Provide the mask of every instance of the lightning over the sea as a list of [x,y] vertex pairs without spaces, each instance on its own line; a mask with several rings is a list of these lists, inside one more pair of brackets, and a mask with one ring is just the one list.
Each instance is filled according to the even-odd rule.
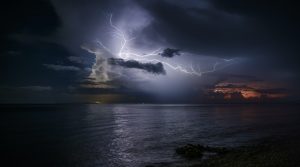
[[114,36],[118,37],[120,40],[120,47],[117,52],[117,54],[113,54],[110,48],[109,48],[103,44],[101,40],[96,40],[96,43],[100,45],[101,47],[112,55],[116,55],[118,59],[119,58],[126,60],[132,60],[139,61],[147,63],[162,63],[163,65],[168,67],[173,70],[188,74],[197,76],[201,76],[204,74],[211,73],[223,68],[231,64],[232,63],[229,63],[234,61],[234,59],[222,59],[219,61],[215,62],[211,68],[211,69],[203,71],[200,69],[199,65],[194,66],[196,65],[191,64],[190,67],[185,67],[181,65],[169,63],[165,61],[155,58],[155,57],[160,55],[162,50],[163,49],[159,48],[149,53],[145,54],[141,54],[135,51],[132,51],[132,49],[128,47],[128,43],[132,40],[134,40],[134,38],[130,38],[128,39],[125,33],[118,27],[113,23],[113,15],[111,14],[109,18],[109,22],[110,26],[113,30],[112,32]]

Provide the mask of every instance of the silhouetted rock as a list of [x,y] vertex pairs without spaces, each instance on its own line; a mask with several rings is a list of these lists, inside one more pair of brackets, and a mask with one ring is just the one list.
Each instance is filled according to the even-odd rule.
[[186,158],[202,158],[204,150],[204,147],[202,145],[198,145],[188,144],[182,147],[180,147],[176,149],[176,153]]
[[187,144],[186,146],[180,147],[176,149],[176,153],[182,156],[183,157],[191,159],[198,158],[202,158],[204,153],[211,153],[222,154],[227,152],[228,150],[226,148],[220,147],[211,147],[200,145]]

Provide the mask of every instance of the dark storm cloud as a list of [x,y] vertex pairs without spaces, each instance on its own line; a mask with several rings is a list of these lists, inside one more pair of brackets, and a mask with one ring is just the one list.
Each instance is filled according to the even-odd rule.
[[35,91],[51,91],[52,89],[52,87],[50,86],[26,86],[24,87],[20,87],[20,89],[23,89]]
[[230,14],[223,11],[220,11],[214,8],[203,9],[199,8],[185,8],[174,3],[163,1],[155,1],[144,1],[140,4],[147,10],[148,10],[155,19],[152,25],[159,34],[163,35],[166,40],[173,45],[182,49],[202,54],[215,55],[224,57],[225,56],[232,56],[231,53],[244,51],[245,48],[251,47],[255,37],[246,32],[253,31],[251,26],[250,28],[241,16]]
[[41,86],[33,85],[35,86],[30,86],[14,87],[0,87],[0,90],[3,91],[37,91],[39,92],[42,91],[40,92],[45,91],[51,91],[53,88],[50,86]]
[[[31,96],[31,93],[23,92],[30,89],[41,90],[48,90],[49,93],[56,91],[56,95],[66,93],[68,87],[71,85],[79,86],[81,81],[89,76],[90,72],[86,71],[93,65],[94,57],[87,52],[81,49],[80,45],[85,42],[89,42],[94,39],[89,38],[89,31],[95,38],[95,33],[99,33],[96,24],[99,25],[103,19],[99,16],[106,16],[105,10],[115,9],[107,6],[111,1],[101,2],[96,0],[92,1],[76,0],[72,1],[38,0],[18,1],[14,0],[8,1],[4,0],[1,4],[0,9],[0,16],[3,23],[1,30],[0,43],[0,86],[8,86],[18,89],[22,87],[10,101],[14,101],[14,98],[22,97],[25,95]],[[26,85],[49,85],[52,89],[30,86]],[[10,92],[8,91],[0,97],[9,97]],[[37,102],[35,99],[30,102]],[[43,95],[48,96],[48,94]]]
[[180,50],[181,49],[175,49],[168,48],[164,49],[162,53],[159,54],[163,57],[173,58],[172,57],[181,55]]
[[80,68],[75,66],[58,65],[54,64],[43,64],[45,67],[56,71],[80,71]]
[[[69,61],[68,57],[74,56],[74,54],[62,46],[57,44],[48,42],[38,41],[27,43],[16,41],[11,41],[7,43],[15,47],[22,54],[2,56],[0,58],[0,85],[20,86],[27,85],[49,85],[55,87],[63,87],[78,81],[87,76],[88,74],[86,71],[86,66],[82,64],[74,63]],[[83,54],[81,55],[83,56],[90,57]],[[57,72],[59,71],[66,71],[64,72]]]
[[5,43],[9,36],[13,34],[41,35],[39,36],[49,35],[54,32],[55,32],[57,28],[61,25],[61,21],[56,13],[54,8],[49,1],[43,0],[44,1],[38,0],[19,1],[15,0],[5,0],[1,1],[0,12],[0,16],[2,23],[1,30],[0,35],[1,33],[1,50],[3,49],[5,50],[12,46]]
[[[251,24],[251,27],[257,27],[258,33],[256,34],[252,32],[250,35],[256,35],[257,42],[261,41],[265,41],[261,47],[265,47],[268,53],[272,53],[272,56],[278,56],[290,58],[294,58],[295,54],[298,53],[297,45],[297,41],[299,41],[299,36],[300,34],[298,30],[299,28],[299,15],[298,8],[294,1],[290,0],[284,1],[273,1],[263,0],[259,1],[247,0],[243,1],[233,0],[226,1],[220,0],[214,0],[214,5],[218,8],[232,14],[235,14],[243,16],[249,20]],[[266,34],[262,34],[263,31]]]
[[1,2],[0,11],[0,15],[2,23],[0,41],[0,54],[2,55],[7,54],[7,56],[0,56],[0,73],[1,77],[0,82],[1,85],[27,85],[46,84],[45,82],[51,81],[51,83],[55,81],[52,74],[46,73],[42,64],[45,63],[52,63],[63,57],[61,55],[71,54],[59,45],[48,42],[47,38],[56,32],[57,28],[61,25],[61,21],[50,2],[45,0],[37,0],[19,1],[13,0],[7,1],[5,0]]
[[[58,89],[63,89],[69,85],[77,83],[88,75],[85,69],[92,60],[89,59],[88,53],[71,51],[66,46],[62,41],[67,39],[62,35],[57,38],[57,33],[65,23],[58,14],[52,3],[47,0],[39,0],[17,1],[13,0],[9,1],[4,0],[0,6],[1,20],[4,22],[1,30],[0,43],[1,41],[0,50],[0,85],[7,85],[18,88],[21,87],[28,87],[25,85],[48,85],[52,87],[51,91]],[[87,57],[85,60],[85,64],[81,63],[79,57]],[[65,72],[57,72],[59,71],[67,71]]]
[[83,58],[79,56],[70,56],[66,58],[71,62],[78,64],[88,65],[90,62],[86,59]]
[[[147,44],[145,49],[151,49],[149,45],[175,48],[179,48],[196,56],[237,57],[248,56],[256,60],[237,66],[231,66],[235,74],[213,73],[208,75],[217,78],[212,81],[207,81],[203,77],[194,79],[208,85],[214,85],[214,82],[230,80],[234,79],[239,81],[248,80],[257,81],[256,77],[250,77],[246,75],[259,75],[266,80],[273,75],[266,75],[268,71],[277,76],[300,76],[294,71],[299,70],[298,46],[299,42],[298,7],[291,1],[256,1],[246,0],[242,1],[234,0],[205,0],[201,1],[191,0],[184,1],[180,0],[123,0],[119,1],[113,0],[109,1],[89,0],[34,0],[20,1],[12,0],[8,1],[4,0],[0,7],[1,19],[3,23],[1,34],[0,59],[0,85],[9,85],[17,87],[31,87],[27,85],[46,85],[52,88],[47,92],[51,92],[59,88],[64,91],[71,85],[88,94],[97,93],[118,93],[126,95],[136,91],[140,83],[133,82],[136,87],[126,90],[122,86],[130,85],[120,78],[117,84],[110,83],[102,84],[86,84],[81,88],[82,80],[87,78],[90,73],[80,69],[91,68],[95,61],[94,56],[79,47],[82,43],[88,43],[98,38],[106,42],[108,29],[103,28],[109,24],[108,14],[112,13],[114,23],[118,26],[126,25],[131,12],[135,13],[136,8],[142,13],[147,13],[146,24],[141,31],[142,40],[136,39],[137,43]],[[113,65],[128,68],[140,69],[150,73],[165,74],[164,66],[160,63],[155,64],[121,60],[111,60]],[[161,53],[161,57],[173,57],[181,53],[175,49],[166,49]],[[196,93],[192,91],[185,96],[177,96],[180,102],[186,98],[190,98]],[[278,73],[279,68],[291,70],[286,72]],[[299,80],[292,80],[296,88]],[[261,92],[275,91],[280,90],[261,90]],[[280,81],[286,81],[286,78],[279,78]],[[142,97],[143,93],[139,91],[138,96]],[[31,86],[39,90],[44,88]],[[190,59],[183,56],[179,59]],[[143,24],[138,18],[136,22]],[[178,76],[178,80],[185,80]],[[59,71],[71,71],[69,72],[57,72]],[[201,89],[197,83],[197,88]]]
[[160,63],[142,63],[135,60],[126,60],[113,58],[109,58],[111,59],[108,59],[108,63],[112,65],[120,66],[126,68],[132,68],[144,70],[150,73],[157,74],[164,74],[166,73],[162,63],[158,62]]
[[[228,73],[246,75],[252,75],[272,82],[285,82],[287,87],[294,89],[294,92],[300,93],[299,86],[300,81],[299,50],[300,34],[298,6],[295,1],[290,0],[286,1],[252,0],[205,0],[208,5],[203,5],[198,1],[188,0],[184,2],[176,0],[172,1],[166,0],[159,0],[145,1],[137,1],[142,7],[150,13],[154,20],[150,26],[144,30],[144,34],[151,34],[146,37],[151,40],[156,41],[161,37],[163,42],[167,43],[171,46],[200,56],[214,56],[224,58],[240,57],[245,58],[245,62],[239,62],[230,67],[235,68]],[[216,77],[216,81],[228,79],[226,75],[222,74],[218,76],[214,74],[209,75]]]
[[[163,1],[155,0],[153,1],[136,1],[142,6],[155,18],[151,30],[163,36],[164,39],[174,47],[179,47],[189,52],[193,52],[202,55],[224,57],[237,57],[241,56],[258,57],[267,57],[265,61],[271,67],[277,68],[277,66],[295,70],[298,70],[298,46],[300,35],[299,30],[298,8],[294,1],[272,1],[264,0],[258,1],[248,0],[244,1],[236,0],[216,0],[206,1],[210,5],[204,6],[200,6],[194,1],[187,1],[185,5],[180,4],[179,1]],[[281,63],[284,59],[287,63]],[[272,61],[266,61],[273,58]]]

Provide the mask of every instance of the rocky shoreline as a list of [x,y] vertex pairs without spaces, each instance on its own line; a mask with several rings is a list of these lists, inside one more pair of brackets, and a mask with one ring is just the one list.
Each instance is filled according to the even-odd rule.
[[300,142],[297,140],[284,140],[286,141],[274,142],[264,142],[250,146],[243,146],[234,148],[216,147],[211,147],[202,145],[198,145],[188,144],[184,146],[178,148],[174,150],[176,153],[187,160],[183,162],[173,163],[165,163],[149,164],[144,167],[300,167],[300,157],[299,159],[300,152],[299,150],[300,146]]

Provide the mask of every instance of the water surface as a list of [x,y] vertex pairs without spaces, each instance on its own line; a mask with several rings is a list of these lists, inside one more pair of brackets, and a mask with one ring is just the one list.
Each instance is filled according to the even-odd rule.
[[0,119],[1,141],[0,145],[1,151],[6,155],[1,157],[12,165],[27,164],[49,166],[98,166],[102,167],[143,166],[150,163],[161,162],[171,162],[183,160],[173,152],[176,147],[189,143],[196,143],[214,146],[236,146],[248,144],[266,137],[285,137],[296,134],[299,130],[300,113],[295,106],[271,105],[254,106],[250,105],[221,106],[213,105],[192,106],[186,105],[104,105],[91,104],[87,105],[23,105],[11,106],[7,105],[1,106]]

